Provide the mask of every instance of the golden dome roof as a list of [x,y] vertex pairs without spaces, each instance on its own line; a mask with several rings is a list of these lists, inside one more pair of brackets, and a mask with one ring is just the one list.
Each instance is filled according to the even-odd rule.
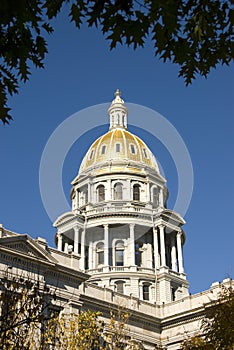
[[97,139],[91,146],[83,159],[79,170],[79,174],[95,168],[99,168],[99,172],[106,171],[104,168],[109,164],[115,165],[115,170],[123,170],[128,164],[128,170],[130,170],[129,166],[131,166],[133,171],[139,171],[139,167],[143,168],[148,167],[152,168],[159,173],[159,169],[155,157],[143,141],[138,137],[128,131],[127,130],[127,109],[123,101],[120,97],[121,95],[118,89],[115,94],[115,98],[112,103],[108,111],[110,118],[110,130],[105,134]]
[[80,168],[79,173],[84,171],[88,168],[96,166],[103,163],[112,162],[130,162],[132,166],[133,164],[150,167],[159,172],[157,163],[152,153],[143,141],[138,137],[128,131],[120,128],[116,128],[111,130],[102,136],[97,139],[91,146],[85,156],[81,164]]

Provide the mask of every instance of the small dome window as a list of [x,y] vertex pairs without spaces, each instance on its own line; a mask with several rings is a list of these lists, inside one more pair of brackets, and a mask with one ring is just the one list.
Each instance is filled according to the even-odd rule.
[[118,154],[121,150],[121,144],[120,143],[116,143],[115,148],[115,149]]
[[143,148],[143,152],[146,159],[147,158],[148,160],[148,155],[146,150],[147,149]]
[[97,188],[97,196],[98,202],[104,201],[105,199],[105,189],[104,185],[99,185]]
[[106,152],[106,145],[102,145],[101,150],[101,155],[104,155]]
[[118,266],[124,266],[124,242],[122,241],[118,241],[115,246],[115,265]]
[[89,156],[89,160],[91,160],[93,157],[94,153],[94,149],[92,149]]
[[99,242],[96,247],[97,261],[97,265],[103,265],[104,263],[104,243],[100,242]]
[[133,187],[133,200],[138,201],[140,200],[140,186],[139,184],[135,184]]
[[136,149],[134,144],[130,144],[130,149],[132,154],[136,154]]
[[114,200],[122,200],[123,192],[123,187],[122,183],[116,183],[114,187]]

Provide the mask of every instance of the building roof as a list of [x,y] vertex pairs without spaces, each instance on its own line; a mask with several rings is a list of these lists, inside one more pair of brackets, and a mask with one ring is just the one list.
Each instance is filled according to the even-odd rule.
[[159,170],[157,162],[154,156],[146,144],[137,136],[127,130],[127,114],[128,112],[123,100],[120,97],[120,92],[118,89],[115,94],[115,98],[112,102],[108,111],[110,118],[110,130],[99,138],[91,145],[82,162],[79,170],[79,174],[88,171],[94,167],[100,167],[105,164],[123,163],[124,168],[126,171],[126,162],[128,162],[132,165],[136,164],[142,167],[150,167],[159,174]]

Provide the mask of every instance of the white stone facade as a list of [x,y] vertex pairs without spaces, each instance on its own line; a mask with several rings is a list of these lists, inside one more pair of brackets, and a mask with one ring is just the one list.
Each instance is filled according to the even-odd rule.
[[[110,130],[92,144],[82,162],[77,177],[73,180],[71,194],[72,210],[60,216],[53,225],[57,228],[56,237],[57,249],[49,247],[44,239],[40,238],[34,240],[27,235],[21,235],[10,231],[0,226],[0,266],[1,276],[25,275],[33,279],[38,279],[56,291],[57,296],[56,305],[68,312],[77,312],[89,309],[103,312],[103,319],[108,319],[108,309],[115,309],[120,305],[130,310],[131,316],[129,324],[131,336],[142,344],[142,349],[149,350],[156,349],[160,346],[169,350],[178,350],[182,341],[197,331],[205,309],[216,299],[221,287],[220,283],[214,283],[210,290],[191,296],[188,290],[188,284],[184,270],[183,249],[185,241],[185,234],[182,227],[186,223],[179,214],[167,209],[168,192],[165,179],[161,176],[154,156],[142,140],[127,130],[127,109],[117,89],[116,95],[108,111],[110,116]],[[228,279],[222,282],[227,286],[234,283]]]
[[69,246],[73,247],[74,252],[80,255],[80,269],[92,275],[90,281],[102,287],[107,287],[144,300],[152,300],[158,303],[173,301],[188,295],[188,283],[184,272],[182,247],[185,241],[185,235],[182,229],[184,222],[180,215],[167,209],[166,204],[168,193],[165,179],[160,175],[157,163],[152,153],[143,141],[136,136],[127,131],[127,109],[117,90],[116,95],[109,109],[110,121],[110,131],[96,140],[90,147],[82,162],[78,175],[73,181],[71,194],[72,206],[72,211],[59,217],[54,224],[58,231],[57,235],[58,249],[66,252]]

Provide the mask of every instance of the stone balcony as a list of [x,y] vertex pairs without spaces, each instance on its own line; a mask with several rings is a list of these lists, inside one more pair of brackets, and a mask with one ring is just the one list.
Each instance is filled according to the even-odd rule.
[[95,205],[93,205],[87,204],[84,211],[85,211],[87,217],[90,217],[105,214],[125,214],[142,215],[151,216],[157,213],[159,209],[152,209],[151,205],[147,203],[137,202],[131,201],[127,202],[119,201],[112,201],[107,203],[105,202],[99,203]]
[[116,273],[120,272],[127,273],[131,272],[131,273],[135,272],[143,274],[147,274],[154,275],[161,273],[168,273],[177,277],[183,277],[183,279],[185,275],[167,268],[168,267],[163,267],[155,270],[154,268],[141,267],[134,265],[136,266],[105,266],[94,269],[87,270],[86,273],[91,274],[89,275],[108,273]]

